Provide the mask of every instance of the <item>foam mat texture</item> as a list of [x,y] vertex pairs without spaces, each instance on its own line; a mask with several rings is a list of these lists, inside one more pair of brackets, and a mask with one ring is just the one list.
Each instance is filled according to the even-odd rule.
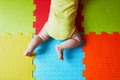
[[31,57],[26,57],[23,55],[24,51],[26,48],[29,41],[31,40],[32,36],[31,37],[32,33],[28,34],[29,35],[24,35],[20,33],[18,33],[14,35],[12,35],[8,33],[3,33],[5,34],[0,35],[0,80],[34,80],[34,78],[32,76],[32,72],[34,69],[34,65],[33,67],[32,62],[33,58]]
[[51,38],[52,39],[50,39],[46,42],[42,44],[38,47],[36,48],[35,53],[36,51],[36,56],[34,60],[34,64],[36,65],[36,70],[34,72],[34,76],[36,79],[37,80],[85,80],[85,79],[82,74],[83,71],[85,67],[83,63],[82,62],[83,56],[84,58],[84,53],[82,52],[82,48],[80,45],[79,47],[67,50],[64,51],[64,61],[62,61],[58,60],[58,56],[56,51],[55,49],[55,45],[60,43],[62,41],[57,41]]
[[119,6],[120,0],[82,0],[83,6],[84,4],[84,8],[82,12],[82,13],[84,16],[84,20],[83,24],[84,28],[84,32],[85,34],[89,34],[89,32],[95,32],[97,34],[101,34],[101,32],[105,32],[109,34],[112,34],[114,32],[120,32],[120,4]]
[[83,47],[83,51],[85,52],[85,58],[83,60],[84,65],[85,63],[85,68],[84,75],[86,79],[87,80],[120,80],[120,57],[119,59],[120,53],[119,47],[120,45],[120,34],[117,32],[116,32],[112,34],[103,33],[99,35],[94,33],[90,33],[89,35],[84,35],[84,37],[85,43]]
[[5,33],[3,32],[8,32],[14,34],[16,34],[18,32],[24,33],[26,34],[30,32],[34,32],[33,25],[34,18],[33,15],[33,11],[35,7],[33,4],[33,0],[11,0],[13,1],[7,0],[0,0],[0,34]]

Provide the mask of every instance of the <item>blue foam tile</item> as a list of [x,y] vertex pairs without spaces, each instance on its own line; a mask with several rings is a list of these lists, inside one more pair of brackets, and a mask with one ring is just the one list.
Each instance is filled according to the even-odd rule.
[[36,55],[33,62],[36,66],[36,68],[33,74],[36,79],[37,80],[85,80],[85,79],[82,74],[83,71],[85,67],[82,63],[82,59],[84,58],[84,53],[82,52],[82,48],[81,46],[71,49],[65,50],[64,53],[64,61],[58,60],[58,56],[56,51],[55,49],[55,45],[61,42],[62,41],[57,41],[51,38],[49,40],[43,43],[34,50],[34,51],[36,54]]

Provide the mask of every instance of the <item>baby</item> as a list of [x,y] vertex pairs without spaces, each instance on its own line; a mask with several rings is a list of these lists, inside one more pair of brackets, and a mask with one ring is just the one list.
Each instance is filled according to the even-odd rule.
[[82,40],[80,34],[77,30],[75,24],[75,19],[77,14],[78,2],[80,0],[51,0],[51,3],[49,16],[48,21],[47,21],[42,29],[36,37],[32,39],[32,40],[28,46],[28,47],[24,53],[26,56],[30,56],[35,48],[40,44],[45,41],[49,39],[51,37],[57,40],[65,40],[61,43],[56,45],[55,48],[58,54],[58,58],[61,60],[64,60],[63,54],[63,50],[66,49],[68,49],[76,47],[80,45]]

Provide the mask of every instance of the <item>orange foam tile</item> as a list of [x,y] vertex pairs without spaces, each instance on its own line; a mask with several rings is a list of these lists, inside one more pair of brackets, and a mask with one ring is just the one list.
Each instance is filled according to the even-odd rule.
[[116,32],[115,31],[112,35],[106,34],[104,31],[102,34],[98,35],[94,33],[89,33],[89,35],[83,35],[85,42],[84,47],[83,45],[83,50],[85,53],[85,59],[84,57],[83,63],[85,64],[86,68],[84,72],[85,73],[83,73],[86,78],[86,80],[120,80],[120,47],[119,49],[120,45],[120,34]]

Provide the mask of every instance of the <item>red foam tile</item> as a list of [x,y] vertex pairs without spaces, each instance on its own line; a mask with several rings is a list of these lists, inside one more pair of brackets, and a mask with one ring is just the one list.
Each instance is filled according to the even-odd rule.
[[83,61],[84,65],[85,63],[86,68],[84,72],[83,73],[86,78],[86,80],[120,80],[120,47],[119,49],[120,45],[120,34],[119,34],[115,32],[111,35],[108,34],[104,32],[104,33],[98,35],[94,33],[90,33],[89,35],[83,35],[85,42],[84,47],[83,45],[83,50],[85,53],[85,57]]
[[36,5],[36,8],[34,12],[34,16],[36,16],[36,20],[33,24],[33,25],[36,30],[36,32],[34,33],[38,34],[40,30],[41,30],[48,18],[49,11],[50,7],[50,1],[52,0],[34,0],[34,4]]
[[[50,8],[50,4],[51,0],[34,0],[34,4],[36,5],[36,8],[34,12],[34,16],[36,16],[36,20],[33,24],[34,28],[36,29],[35,33],[38,34],[44,25],[48,18]],[[76,23],[77,29],[81,32],[83,32],[84,31],[82,26],[82,22],[84,17],[82,16],[81,15],[81,11],[83,8],[83,4],[82,6],[81,2],[80,0],[79,5],[77,13],[78,12],[76,19]]]
[[83,3],[82,5],[81,0],[78,4],[77,15],[76,19],[75,24],[79,32],[84,32],[84,27],[83,29],[82,23],[84,20],[84,18],[81,13],[83,12],[81,12],[83,8]]

